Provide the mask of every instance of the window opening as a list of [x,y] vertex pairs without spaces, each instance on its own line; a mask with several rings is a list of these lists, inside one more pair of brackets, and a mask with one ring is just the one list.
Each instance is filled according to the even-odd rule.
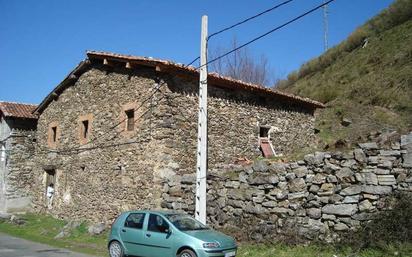
[[261,125],[260,130],[260,134],[259,136],[264,138],[268,138],[269,136],[269,132],[270,128],[268,127],[262,127]]
[[89,130],[89,121],[87,120],[85,120],[83,121],[82,122],[83,127],[82,130],[83,128],[82,133],[83,131],[82,135],[85,140],[88,136]]
[[52,130],[52,142],[56,142],[57,138],[57,126],[55,126],[51,128]]
[[55,170],[53,169],[49,170],[46,170],[46,202],[47,206],[49,209],[52,208],[52,205],[55,192]]
[[127,119],[127,123],[126,127],[127,131],[133,131],[134,129],[134,122],[135,124],[134,117],[134,109],[129,110],[125,111]]

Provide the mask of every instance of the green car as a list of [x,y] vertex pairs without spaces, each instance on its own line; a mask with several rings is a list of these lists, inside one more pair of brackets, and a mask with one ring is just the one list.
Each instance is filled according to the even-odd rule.
[[136,256],[143,257],[231,257],[236,256],[237,246],[233,238],[209,228],[188,215],[176,212],[158,211],[129,211],[121,214],[112,225],[108,246],[110,257]]

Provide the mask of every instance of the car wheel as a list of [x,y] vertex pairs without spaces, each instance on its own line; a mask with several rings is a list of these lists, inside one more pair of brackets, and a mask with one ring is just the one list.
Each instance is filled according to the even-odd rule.
[[122,245],[117,241],[114,241],[110,243],[109,248],[109,253],[110,257],[124,257],[124,253]]
[[192,250],[186,249],[184,250],[177,256],[182,257],[197,257],[197,256]]

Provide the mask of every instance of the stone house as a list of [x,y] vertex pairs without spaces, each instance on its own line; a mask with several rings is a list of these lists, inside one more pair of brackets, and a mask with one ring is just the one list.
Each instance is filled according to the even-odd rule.
[[[48,211],[58,216],[96,220],[110,220],[122,210],[160,208],[162,200],[163,181],[175,175],[194,174],[196,165],[198,88],[198,73],[195,68],[160,60],[101,52],[88,52],[86,58],[39,104],[34,113],[39,116],[37,130],[37,144],[33,172],[33,202],[36,209],[46,209],[45,187],[50,183],[54,183],[55,191],[53,202]],[[209,128],[209,167],[243,158],[253,159],[262,155],[285,154],[314,143],[314,113],[317,108],[323,108],[322,104],[312,100],[223,77],[213,73],[208,76],[209,92],[208,96]]]
[[35,132],[37,121],[37,117],[31,113],[36,109],[36,105],[8,102],[0,102],[0,212],[17,212],[26,210],[30,208],[30,188],[32,177],[29,158],[33,156],[35,139]]

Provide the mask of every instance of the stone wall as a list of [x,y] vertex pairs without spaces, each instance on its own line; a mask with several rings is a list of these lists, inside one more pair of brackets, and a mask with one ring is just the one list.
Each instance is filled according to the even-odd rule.
[[[193,174],[195,170],[197,137],[197,84],[190,79],[184,79],[143,67],[131,70],[113,67],[105,67],[96,65],[81,75],[75,84],[64,90],[39,116],[37,131],[38,147],[36,147],[33,188],[33,197],[36,210],[49,212],[59,217],[111,222],[121,211],[133,209],[146,209],[161,208],[162,180],[175,172],[179,174]],[[259,157],[258,142],[259,124],[270,125],[278,129],[271,135],[279,152],[288,152],[293,142],[308,145],[313,142],[313,110],[308,110],[272,99],[263,100],[266,96],[256,96],[250,93],[218,88],[211,85],[209,102],[210,110],[209,138],[210,146],[209,150],[211,166],[228,162],[239,157]],[[46,190],[47,172],[55,172],[55,193],[51,208],[46,207],[45,188]],[[135,109],[136,122],[133,131],[125,131],[125,116],[124,111],[131,107]],[[85,117],[89,117],[89,134],[86,140],[81,138],[81,126]],[[56,142],[52,142],[50,134],[56,128]],[[262,100],[262,104],[258,104],[258,99]]]
[[[384,199],[395,192],[404,191],[412,192],[412,133],[402,137],[402,140],[387,147],[371,143],[360,144],[360,147],[346,153],[337,152],[333,153],[322,152],[306,155],[303,161],[287,163],[272,162],[265,160],[259,160],[250,165],[227,165],[211,170],[208,176],[208,215],[209,223],[216,227],[233,231],[235,235],[242,235],[243,239],[260,240],[266,238],[275,238],[293,231],[297,236],[309,239],[335,240],[340,232],[355,230],[364,222],[370,220],[373,214],[385,208]],[[163,202],[162,207],[170,209],[181,209],[189,213],[194,212],[194,186],[195,178],[192,174],[182,176],[171,176],[164,184]]]
[[[31,189],[33,178],[32,167],[34,166],[33,161],[35,138],[35,129],[36,124],[35,120],[17,120],[8,118],[2,124],[4,133],[3,134],[5,149],[5,153],[0,161],[0,212],[18,212],[30,210],[32,208],[31,201]],[[3,128],[7,126],[8,129]]]

